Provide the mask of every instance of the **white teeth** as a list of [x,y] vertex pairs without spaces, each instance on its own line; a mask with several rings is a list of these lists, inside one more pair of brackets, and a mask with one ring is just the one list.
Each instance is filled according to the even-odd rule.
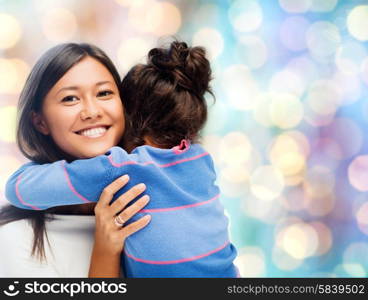
[[108,130],[104,127],[99,127],[97,128],[87,129],[80,132],[80,134],[87,137],[96,138],[101,136]]

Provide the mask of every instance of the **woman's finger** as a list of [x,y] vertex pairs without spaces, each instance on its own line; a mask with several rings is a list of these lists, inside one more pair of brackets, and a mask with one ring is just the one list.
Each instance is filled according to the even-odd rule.
[[121,231],[125,238],[126,238],[134,233],[138,231],[144,227],[150,222],[151,218],[151,216],[149,215],[145,215],[145,216],[134,222],[124,227],[123,226]]
[[145,195],[142,197],[133,204],[127,208],[122,211],[119,215],[120,222],[124,222],[128,221],[131,217],[141,210],[144,206],[146,206],[149,201],[149,196],[147,195]]
[[129,176],[127,175],[123,175],[104,188],[104,189],[101,194],[100,198],[96,206],[98,205],[102,207],[104,207],[108,206],[114,195],[117,192],[123,187],[126,185],[129,180]]
[[112,215],[116,215],[117,214],[125,208],[127,204],[138,196],[145,191],[146,187],[145,184],[141,183],[134,186],[126,192],[120,196],[110,206]]

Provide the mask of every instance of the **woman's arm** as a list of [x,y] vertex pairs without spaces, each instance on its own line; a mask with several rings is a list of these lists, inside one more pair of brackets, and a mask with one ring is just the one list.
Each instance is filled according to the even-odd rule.
[[[38,210],[43,210],[52,207],[64,205],[83,204],[97,201],[103,189],[115,179],[126,171],[124,167],[118,168],[113,168],[109,155],[101,155],[94,158],[76,160],[70,163],[63,161],[39,165],[40,164],[30,163],[24,165],[9,178],[6,185],[6,197],[11,204],[23,209]],[[109,154],[115,159],[121,161],[126,161],[130,159],[130,155],[121,148],[117,147],[113,147]]]
[[147,195],[142,197],[132,205],[126,208],[128,204],[145,190],[145,186],[141,184],[134,187],[119,197],[114,203],[110,204],[114,194],[120,190],[128,182],[129,178],[126,174],[113,182],[104,189],[98,202],[95,208],[96,224],[95,237],[95,241],[92,252],[89,273],[89,277],[121,277],[120,270],[120,258],[124,245],[125,239],[130,235],[141,229],[148,224],[151,216],[147,215],[132,223],[126,226],[118,226],[114,220],[118,215],[121,220],[127,221],[147,204],[149,200]]

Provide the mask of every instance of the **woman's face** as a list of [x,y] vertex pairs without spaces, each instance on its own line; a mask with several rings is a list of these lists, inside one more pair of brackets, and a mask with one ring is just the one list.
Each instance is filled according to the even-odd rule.
[[90,57],[86,57],[70,69],[53,87],[46,96],[40,114],[35,114],[34,121],[39,131],[46,135],[50,135],[62,151],[76,158],[88,158],[103,154],[111,147],[117,145],[123,134],[125,126],[124,112],[117,86],[111,74],[105,66],[95,59]]

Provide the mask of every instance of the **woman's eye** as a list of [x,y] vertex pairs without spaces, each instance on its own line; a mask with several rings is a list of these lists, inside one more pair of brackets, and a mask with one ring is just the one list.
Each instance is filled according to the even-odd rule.
[[79,99],[75,96],[67,96],[63,98],[62,101],[63,102],[73,102],[78,100]]
[[107,90],[99,92],[97,96],[100,97],[106,97],[112,94],[113,94],[113,92],[109,90]]

